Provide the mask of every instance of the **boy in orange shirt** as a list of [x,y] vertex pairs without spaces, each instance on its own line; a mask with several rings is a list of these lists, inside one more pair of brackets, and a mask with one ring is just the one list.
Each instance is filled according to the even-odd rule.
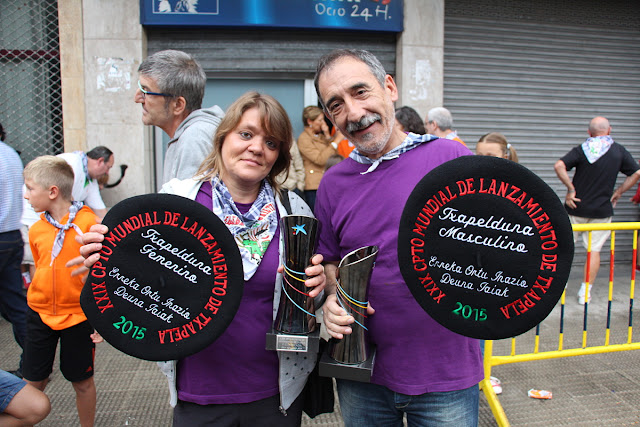
[[75,236],[83,234],[96,222],[96,216],[90,208],[72,200],[72,189],[74,181],[74,172],[64,159],[53,156],[41,156],[29,163],[24,170],[26,191],[24,196],[37,212],[44,211],[40,220],[29,229],[29,240],[35,263],[36,271],[28,290],[27,301],[30,308],[27,319],[27,333],[23,374],[28,383],[44,392],[53,366],[57,344],[60,340],[60,369],[65,378],[71,382],[76,393],[76,403],[81,426],[93,426],[96,406],[96,391],[93,378],[95,343],[102,340],[94,331],[80,307],[80,295],[83,285],[82,277],[71,276],[72,269],[64,266],[67,262],[78,255],[80,245],[75,240]]

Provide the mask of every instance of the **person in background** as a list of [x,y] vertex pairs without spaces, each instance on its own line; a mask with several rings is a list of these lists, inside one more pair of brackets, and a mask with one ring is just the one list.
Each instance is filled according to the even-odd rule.
[[[476,155],[504,158],[518,163],[518,157],[515,148],[509,143],[503,134],[496,132],[493,132],[482,135],[476,145]],[[494,376],[490,376],[490,382],[497,396],[503,392],[500,379]],[[485,350],[484,340],[480,340],[480,348],[483,355]]]
[[[63,159],[72,167],[74,174],[74,179],[72,191],[72,200],[82,202],[93,210],[95,214],[101,218],[106,214],[107,210],[102,198],[98,181],[102,177],[108,174],[114,163],[114,154],[110,149],[104,146],[98,146],[87,152],[78,151],[60,154],[56,156]],[[24,241],[23,270],[30,281],[34,274],[34,261],[29,243],[29,229],[40,217],[40,213],[35,211],[25,198],[23,205],[23,209],[21,233]]]
[[[639,184],[634,195],[630,200],[633,204],[637,205],[640,204],[640,184]],[[637,256],[636,261],[635,269],[640,272],[640,256]]]
[[160,128],[170,137],[164,159],[162,185],[173,178],[186,179],[194,175],[204,158],[211,152],[214,133],[224,114],[221,108],[216,105],[205,109],[201,109],[206,83],[206,75],[197,60],[187,53],[176,50],[163,50],[150,55],[138,67],[139,78],[138,85],[133,101],[142,105],[142,120],[145,125],[152,125]]
[[347,139],[343,138],[338,144],[337,151],[338,155],[342,156],[341,157],[345,158],[349,157],[350,153],[355,149],[355,145]]
[[[212,210],[228,227],[242,254],[245,288],[239,308],[228,328],[215,342],[199,352],[179,360],[159,364],[169,380],[170,404],[174,407],[173,426],[217,425],[232,426],[300,426],[303,405],[302,391],[316,361],[315,354],[265,350],[265,339],[276,314],[283,282],[280,260],[284,244],[279,218],[288,214],[281,200],[277,175],[289,168],[292,128],[285,110],[273,97],[255,92],[247,92],[230,106],[216,131],[213,150],[205,159],[195,177],[184,180],[174,179],[164,185],[162,191],[192,199]],[[304,272],[309,278],[304,284],[310,288],[309,295],[320,301],[326,282],[321,255],[315,255]],[[81,238],[85,244],[80,251],[86,259],[85,266],[90,268],[100,256],[101,242],[108,229],[99,224]],[[292,214],[313,216],[311,210],[297,195],[287,192]],[[261,240],[257,246],[248,236],[257,234]],[[265,231],[255,234],[256,228]]]
[[[565,206],[572,224],[607,223],[611,222],[614,208],[621,195],[636,184],[640,178],[640,166],[623,146],[617,143],[610,137],[611,127],[607,118],[598,116],[591,120],[588,129],[589,139],[575,147],[555,163],[554,168],[559,179],[567,188]],[[583,304],[591,300],[591,287],[596,278],[600,265],[600,251],[610,234],[610,230],[594,230],[592,234],[590,263],[585,263],[583,281],[578,294],[578,303]],[[573,232],[576,244],[582,234],[583,246],[588,249],[589,237],[587,232]],[[614,191],[619,171],[627,176],[624,182]],[[573,179],[568,176],[568,171],[575,168]]]
[[452,130],[453,124],[452,116],[449,110],[443,107],[436,107],[429,110],[425,122],[426,131],[430,134],[443,138],[454,140],[464,145],[465,144],[458,136],[456,131]]
[[[106,214],[107,210],[100,193],[100,187],[98,181],[101,177],[108,174],[114,163],[114,156],[112,151],[108,148],[104,146],[97,146],[87,152],[78,151],[59,154],[56,156],[63,159],[72,167],[74,174],[74,180],[72,190],[72,197],[74,201],[82,202],[89,207],[101,218]],[[39,213],[34,211],[29,203],[25,201],[23,217],[23,224],[29,226],[39,219]]]
[[44,391],[53,367],[57,345],[60,340],[60,369],[65,378],[72,383],[76,396],[76,403],[80,425],[85,427],[94,425],[96,402],[96,390],[93,378],[94,368],[95,342],[101,342],[101,336],[95,334],[80,305],[80,295],[84,282],[81,277],[71,275],[73,269],[65,267],[66,263],[77,256],[80,246],[75,237],[88,231],[91,226],[96,224],[96,215],[89,207],[71,199],[74,180],[73,169],[65,160],[57,156],[41,156],[30,162],[24,169],[25,197],[36,211],[43,212],[40,219],[29,229],[29,240],[36,267],[36,272],[27,293],[27,299],[30,309],[27,316],[27,336],[25,346],[24,377],[27,382],[39,390]]
[[302,119],[305,127],[298,139],[298,147],[304,163],[305,171],[305,198],[308,205],[314,210],[316,194],[317,189],[322,178],[327,160],[331,156],[337,153],[338,144],[343,138],[341,133],[339,132],[332,136],[324,117],[322,109],[316,106],[307,106],[303,111]]
[[283,188],[294,192],[299,196],[304,199],[305,177],[305,173],[304,164],[299,150],[296,141],[292,141],[290,153],[291,153],[291,164],[287,171],[283,171],[278,175],[277,180]]
[[331,168],[332,167],[339,163],[344,159],[341,155],[337,154],[330,156],[326,163],[325,168],[325,172]]
[[100,190],[104,189],[104,188],[108,183],[109,178],[109,174],[107,173],[98,178],[97,180],[99,187]]
[[478,155],[504,158],[518,163],[518,156],[516,151],[512,144],[508,143],[506,138],[503,134],[496,132],[492,132],[481,136],[476,145],[476,154]]
[[[0,123],[0,201],[1,205],[0,212],[0,315],[12,325],[14,340],[23,349],[26,337],[26,324],[27,306],[26,299],[23,293],[21,270],[20,266],[23,258],[23,240],[21,234],[21,220],[23,205],[21,200],[23,183],[23,166],[18,154],[13,148],[3,142],[5,138],[4,129]],[[22,367],[24,354],[21,354],[18,368],[10,373],[22,378]]]
[[0,426],[7,427],[32,426],[40,422],[46,418],[50,412],[51,408],[50,402],[47,396],[41,391],[30,385],[23,380],[3,370],[0,370]]
[[396,120],[396,124],[401,131],[407,133],[411,132],[417,134],[422,135],[427,133],[425,128],[424,123],[417,112],[412,108],[408,106],[402,106],[404,107],[397,108],[395,114]]
[[367,51],[341,49],[328,54],[319,59],[314,83],[325,112],[333,124],[357,147],[349,157],[328,170],[318,188],[316,214],[320,224],[318,251],[326,258],[327,299],[323,307],[325,325],[332,338],[339,339],[351,333],[355,319],[342,308],[336,299],[335,278],[338,262],[348,253],[363,246],[376,245],[380,249],[370,280],[367,332],[369,341],[376,346],[376,360],[370,383],[336,379],[341,411],[346,426],[402,426],[405,414],[408,426],[441,426],[470,427],[478,424],[479,381],[484,377],[478,341],[452,332],[437,323],[416,302],[402,278],[397,256],[398,230],[403,209],[413,188],[429,171],[445,162],[472,153],[460,143],[427,135],[405,134],[396,127],[394,103],[398,98],[398,90],[392,77],[387,74],[377,58]]

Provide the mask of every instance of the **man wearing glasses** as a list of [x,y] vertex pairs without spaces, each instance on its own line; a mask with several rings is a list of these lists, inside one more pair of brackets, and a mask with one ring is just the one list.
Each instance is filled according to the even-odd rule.
[[218,105],[205,109],[201,108],[206,82],[206,76],[201,66],[193,57],[182,51],[164,50],[147,57],[138,68],[139,76],[138,86],[133,101],[142,105],[142,120],[144,124],[157,126],[169,135],[170,140],[165,154],[162,185],[173,178],[184,179],[190,178],[195,174],[204,158],[211,152],[214,133],[224,113]]

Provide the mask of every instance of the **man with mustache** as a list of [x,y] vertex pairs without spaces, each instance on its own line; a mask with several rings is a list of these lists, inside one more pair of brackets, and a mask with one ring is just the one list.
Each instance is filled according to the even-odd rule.
[[375,365],[370,384],[337,379],[341,409],[346,426],[393,425],[402,426],[405,413],[408,425],[475,426],[478,421],[478,383],[483,377],[481,356],[477,340],[464,337],[447,330],[426,314],[414,299],[402,278],[397,258],[398,230],[402,211],[412,190],[425,174],[446,161],[472,153],[460,143],[430,135],[407,135],[395,126],[394,102],[399,98],[396,84],[373,54],[361,50],[337,50],[320,58],[315,78],[315,86],[326,115],[356,147],[349,157],[327,171],[317,192],[316,215],[321,224],[318,250],[330,264],[326,265],[328,298],[323,308],[325,325],[331,336],[340,340],[358,326],[337,301],[335,291],[329,284],[334,283],[337,263],[346,253],[364,246],[378,245],[379,252],[370,282],[367,334],[377,349]]
[[212,149],[213,136],[224,114],[221,108],[216,105],[205,109],[201,108],[206,82],[206,76],[200,64],[191,56],[185,52],[174,50],[164,50],[150,55],[140,65],[138,70],[139,74],[138,88],[134,96],[134,101],[142,106],[142,120],[145,125],[159,126],[170,138],[164,160],[162,185],[173,178],[184,179],[191,178]]

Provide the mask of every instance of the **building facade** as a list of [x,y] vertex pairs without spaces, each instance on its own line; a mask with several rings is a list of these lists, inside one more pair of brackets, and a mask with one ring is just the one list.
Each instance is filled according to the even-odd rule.
[[[190,52],[201,62],[208,76],[204,107],[216,104],[224,108],[243,91],[253,88],[274,95],[287,107],[296,133],[302,130],[301,114],[303,106],[317,103],[312,83],[316,58],[337,47],[365,48],[374,52],[397,81],[401,96],[396,106],[410,105],[424,117],[429,108],[443,105],[453,112],[455,129],[472,150],[479,136],[492,130],[504,133],[517,150],[522,163],[543,178],[563,197],[563,189],[553,171],[553,163],[573,146],[583,142],[589,120],[598,114],[610,118],[615,139],[640,158],[640,4],[631,0],[561,2],[516,0],[300,0],[314,4],[318,14],[345,13],[400,3],[404,14],[400,32],[317,28],[303,21],[298,28],[243,26],[179,26],[143,25],[145,2],[157,8],[177,6],[174,0],[108,0],[66,0],[38,2],[3,0],[3,37],[0,43],[0,98],[3,104],[0,119],[9,133],[8,142],[22,149],[25,162],[37,154],[89,149],[100,144],[113,149],[117,161],[110,181],[117,179],[119,164],[128,164],[127,174],[119,185],[102,192],[108,206],[130,196],[156,191],[167,135],[141,124],[141,107],[133,102],[139,63],[149,54],[169,47]],[[637,221],[639,209],[625,198],[616,209],[615,221]],[[10,19],[11,13],[32,3],[42,3],[43,12],[34,11],[29,17]],[[32,102],[34,82],[45,85],[44,101]],[[25,106],[46,102],[45,106],[24,116],[13,114]],[[43,34],[40,47],[29,46],[34,33]],[[42,24],[41,16],[56,13],[56,23]],[[20,107],[9,107],[16,93],[22,94]],[[245,0],[240,3],[257,8],[269,3]],[[59,48],[52,41],[52,28],[57,28]],[[28,76],[26,83],[15,84],[16,75]],[[30,35],[16,31],[28,25],[33,28]]]

